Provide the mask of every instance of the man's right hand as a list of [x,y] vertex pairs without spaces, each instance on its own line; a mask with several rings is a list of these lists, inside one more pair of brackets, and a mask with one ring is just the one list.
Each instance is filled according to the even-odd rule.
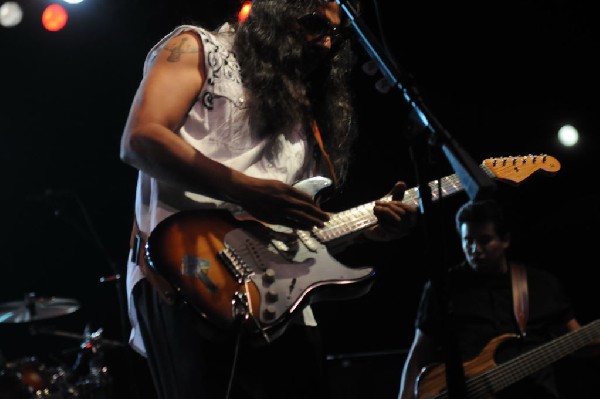
[[315,227],[323,227],[325,222],[329,220],[329,215],[315,204],[314,199],[308,194],[288,184],[275,180],[254,178],[245,175],[243,183],[233,190],[232,198],[247,212],[256,218],[269,224],[283,225],[292,228],[304,230],[309,230]]

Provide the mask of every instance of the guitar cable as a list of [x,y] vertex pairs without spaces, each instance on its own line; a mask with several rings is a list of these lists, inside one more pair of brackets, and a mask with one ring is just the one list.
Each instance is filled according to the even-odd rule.
[[267,344],[271,342],[267,334],[261,329],[258,321],[249,311],[246,315],[238,314],[235,319],[234,326],[234,331],[236,331],[236,335],[232,362],[230,375],[229,377],[225,399],[229,399],[230,397],[236,370],[242,334],[242,326],[244,319],[251,318],[254,322],[264,338]]
[[236,370],[242,333],[242,322],[245,317],[237,315],[239,316],[235,318],[234,329],[236,331],[236,335],[234,348],[230,374],[227,386],[227,390],[226,392],[225,399],[229,399],[230,397]]

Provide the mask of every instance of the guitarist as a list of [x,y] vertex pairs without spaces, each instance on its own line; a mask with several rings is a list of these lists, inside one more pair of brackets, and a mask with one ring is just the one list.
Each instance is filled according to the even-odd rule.
[[[312,196],[294,187],[293,183],[317,175],[326,175],[339,188],[343,183],[356,130],[348,81],[352,57],[350,43],[344,35],[344,21],[338,3],[318,0],[254,0],[249,16],[243,22],[231,21],[211,31],[205,27],[187,25],[177,27],[151,49],[144,64],[144,76],[131,107],[122,138],[121,160],[139,170],[135,203],[135,219],[127,281],[132,347],[147,359],[159,399],[290,398],[327,398],[315,321],[310,307],[304,308],[283,334],[268,345],[251,348],[213,327],[146,266],[140,249],[157,224],[177,211],[197,209],[243,210],[262,222],[305,230],[322,226],[330,217],[314,201]],[[394,188],[392,201],[375,202],[374,213],[380,223],[370,227],[361,237],[382,241],[403,237],[416,220],[417,208],[402,203],[405,183],[398,183]]]
[[[558,280],[546,271],[531,267],[524,268],[519,280],[512,282],[512,275],[519,266],[507,253],[511,243],[510,233],[500,205],[493,199],[465,203],[458,211],[455,217],[456,228],[460,237],[464,259],[462,263],[450,269],[444,277],[445,299],[450,310],[448,319],[456,337],[457,348],[464,362],[476,358],[492,339],[506,333],[516,334],[522,338],[507,341],[499,345],[494,355],[495,363],[499,364],[569,331],[578,330],[580,326]],[[399,399],[423,398],[425,393],[419,391],[421,381],[427,378],[426,371],[442,359],[438,351],[446,333],[441,327],[441,319],[431,279],[425,284],[417,314],[415,335],[402,372]],[[495,394],[499,398],[530,398],[534,399],[560,398],[552,368],[547,366]],[[520,299],[513,300],[513,285],[523,284],[519,293]],[[467,363],[463,363],[465,376],[470,373]],[[520,305],[516,308],[512,306],[515,302]]]

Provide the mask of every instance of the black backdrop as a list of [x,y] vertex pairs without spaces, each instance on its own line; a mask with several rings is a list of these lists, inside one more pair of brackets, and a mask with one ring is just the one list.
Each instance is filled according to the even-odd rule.
[[[98,282],[101,277],[124,272],[134,192],[135,171],[119,161],[119,140],[128,109],[141,75],[142,63],[148,49],[177,23],[195,21],[214,25],[229,9],[229,1],[87,1],[77,7],[68,5],[71,15],[67,28],[54,34],[43,31],[36,16],[45,4],[25,4],[25,21],[17,28],[0,30],[3,52],[0,162],[3,180],[2,208],[0,302],[19,300],[27,292],[78,299],[82,306],[76,313],[42,323],[47,328],[81,333],[86,323],[104,330],[105,338],[124,340],[122,286]],[[598,62],[594,54],[596,31],[590,6],[569,1],[530,1],[493,4],[380,3],[381,30],[377,24],[375,2],[365,1],[363,8],[366,24],[388,46],[397,64],[412,74],[430,110],[477,164],[490,157],[548,153],[560,160],[562,168],[556,176],[533,175],[518,187],[499,181],[497,194],[504,202],[518,227],[513,251],[560,276],[582,322],[598,317],[594,246],[598,241],[599,204],[593,169],[599,123],[597,118]],[[402,360],[412,338],[414,315],[422,284],[431,271],[425,251],[427,247],[448,264],[460,257],[451,217],[467,196],[462,192],[438,204],[430,241],[418,233],[398,243],[364,246],[347,255],[347,262],[377,266],[377,279],[368,295],[348,301],[319,303],[313,306],[321,323],[339,397],[395,397]],[[407,105],[395,89],[384,95],[373,88],[380,75],[370,76],[357,69],[354,82],[362,130],[349,183],[342,196],[328,205],[336,211],[378,198],[397,180],[405,180],[411,187],[417,184],[405,134]],[[29,356],[70,365],[79,343],[76,339],[31,333],[29,324],[0,324],[0,350],[9,361]],[[123,397],[131,397],[129,381],[146,396],[147,375],[142,362],[130,349],[106,349],[110,366]],[[580,381],[580,396],[591,392],[590,370],[598,370],[598,364],[563,362],[566,379]],[[554,134],[561,123],[572,123],[582,131],[581,142],[572,149],[561,148]],[[438,148],[430,148],[428,177],[435,178],[454,173]],[[369,59],[359,48],[359,65]]]

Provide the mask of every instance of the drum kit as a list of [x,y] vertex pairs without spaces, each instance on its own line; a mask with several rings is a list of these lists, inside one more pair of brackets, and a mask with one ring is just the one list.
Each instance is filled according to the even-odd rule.
[[56,318],[73,313],[80,308],[79,302],[75,299],[52,297],[39,297],[34,293],[27,293],[22,301],[0,303],[0,324],[5,323],[26,323],[33,335],[43,334],[68,338],[80,341],[75,360],[72,365],[59,364],[51,366],[42,361],[36,356],[29,356],[10,361],[5,361],[0,351],[0,399],[110,399],[112,395],[112,378],[104,359],[104,349],[108,347],[123,347],[121,342],[106,339],[102,337],[103,328],[93,331],[88,323],[82,334],[41,327],[39,321]]

